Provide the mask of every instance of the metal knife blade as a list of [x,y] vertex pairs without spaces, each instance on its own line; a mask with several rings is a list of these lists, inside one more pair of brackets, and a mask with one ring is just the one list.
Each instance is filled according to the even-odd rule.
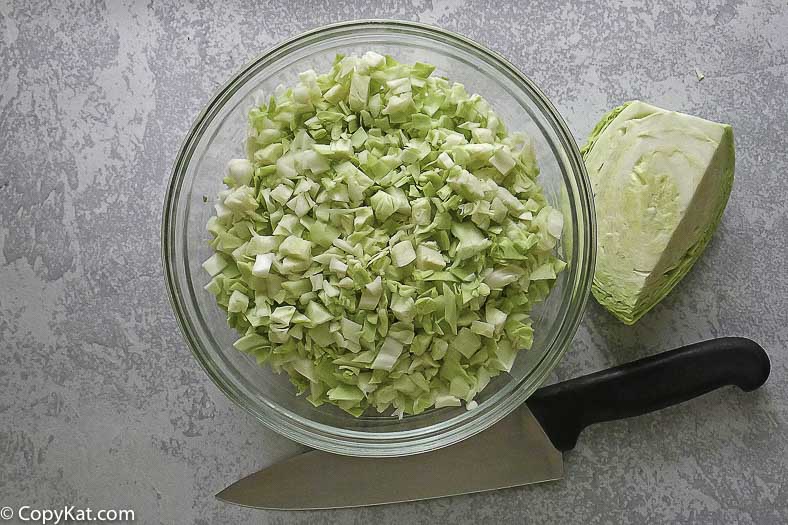
[[451,446],[424,454],[392,458],[365,458],[336,455],[320,451],[313,451],[298,455],[241,479],[216,495],[218,499],[248,507],[283,510],[311,510],[366,506],[420,500],[500,489],[560,479],[563,475],[563,459],[527,406],[523,406],[486,431]]

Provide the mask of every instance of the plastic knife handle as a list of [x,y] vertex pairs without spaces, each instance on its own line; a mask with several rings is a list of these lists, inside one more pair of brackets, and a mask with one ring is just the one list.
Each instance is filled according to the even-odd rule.
[[580,433],[588,425],[641,415],[686,401],[727,385],[735,385],[745,391],[752,391],[764,384],[770,373],[770,361],[763,348],[751,340],[744,338],[726,337],[700,342],[595,373],[539,389],[527,401],[527,405],[541,424],[556,448],[562,451],[571,450],[575,446]]

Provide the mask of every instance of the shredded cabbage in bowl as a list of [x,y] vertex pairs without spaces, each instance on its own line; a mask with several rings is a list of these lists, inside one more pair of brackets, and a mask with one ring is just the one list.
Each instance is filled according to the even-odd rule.
[[510,371],[519,348],[530,348],[533,335],[529,313],[533,305],[545,299],[565,263],[553,253],[563,228],[563,215],[548,205],[536,180],[539,172],[532,142],[522,133],[507,133],[503,123],[481,96],[468,94],[463,85],[431,75],[435,67],[422,63],[402,64],[389,57],[369,51],[362,56],[337,56],[330,71],[320,75],[311,70],[302,73],[296,87],[278,90],[267,102],[250,109],[246,159],[232,159],[208,227],[214,253],[202,266],[213,277],[206,287],[228,314],[228,323],[243,334],[233,345],[278,372],[286,371],[295,387],[316,406],[329,402],[358,417],[371,406],[380,412],[393,408],[396,415],[417,414],[431,407],[476,406],[474,398],[497,374]]

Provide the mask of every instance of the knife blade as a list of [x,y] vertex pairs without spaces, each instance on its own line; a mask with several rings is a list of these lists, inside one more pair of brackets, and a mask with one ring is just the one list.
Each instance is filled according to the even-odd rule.
[[573,449],[581,432],[588,425],[641,415],[683,402],[728,385],[735,385],[747,393],[765,384],[770,372],[770,360],[763,348],[752,340],[736,337],[723,337],[693,344],[539,389],[517,410],[485,431],[449,447],[418,455],[393,458],[350,457],[315,451],[304,453],[267,468],[240,480],[216,495],[220,500],[244,506],[280,510],[312,510],[377,505],[480,492],[560,479],[563,475],[563,452]]
[[320,451],[313,451],[298,455],[239,480],[218,494],[217,498],[228,502],[250,507],[281,510],[313,510],[365,506],[421,500],[500,489],[560,479],[563,475],[563,456],[553,445],[530,410],[523,406],[492,427],[455,445],[419,455],[388,458],[373,458],[342,456]]

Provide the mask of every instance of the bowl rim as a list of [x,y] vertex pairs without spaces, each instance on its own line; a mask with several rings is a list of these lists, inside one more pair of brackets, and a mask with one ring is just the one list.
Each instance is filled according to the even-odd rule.
[[[520,406],[543,382],[568,349],[578,327],[589,296],[595,261],[596,228],[591,187],[579,149],[567,125],[553,105],[532,80],[500,54],[462,35],[431,25],[409,21],[381,19],[359,19],[320,26],[294,36],[264,51],[246,63],[218,88],[192,122],[177,154],[166,189],[161,226],[161,255],[167,293],[179,327],[192,353],[215,385],[230,399],[269,428],[294,441],[333,453],[358,456],[386,457],[421,453],[451,445],[488,428]],[[523,385],[524,379],[516,382],[497,403],[492,403],[483,411],[478,409],[430,426],[404,431],[372,433],[343,429],[310,421],[268,400],[257,409],[243,400],[243,396],[200,349],[202,345],[181,302],[182,292],[178,282],[175,253],[177,214],[180,191],[193,152],[215,115],[229,98],[243,85],[250,71],[272,64],[303,44],[311,44],[314,37],[352,28],[379,29],[412,32],[476,53],[523,86],[553,129],[573,175],[577,190],[574,195],[581,203],[576,212],[582,219],[584,236],[580,236],[575,228],[573,242],[583,244],[575,255],[583,264],[569,264],[571,274],[578,273],[566,283],[573,288],[573,298],[556,333],[550,348],[529,374],[528,378],[535,376],[528,388]]]

